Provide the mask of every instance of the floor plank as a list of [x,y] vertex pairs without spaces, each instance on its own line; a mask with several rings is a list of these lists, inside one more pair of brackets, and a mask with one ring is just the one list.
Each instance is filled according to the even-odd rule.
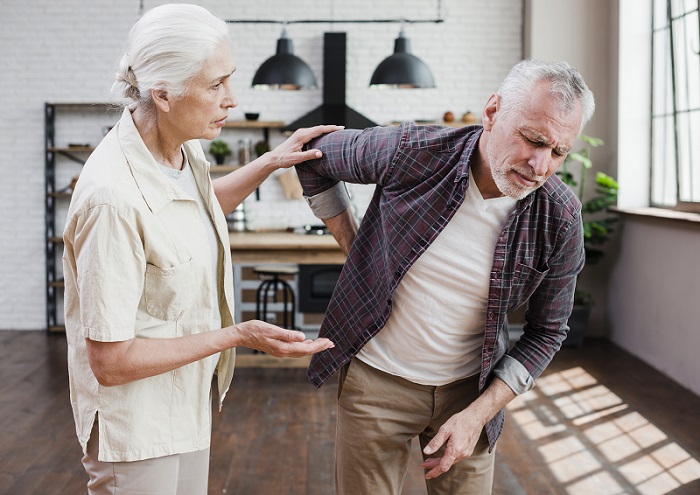
[[[697,425],[700,398],[606,340],[589,340],[580,348],[564,348],[532,390],[508,406],[504,433],[498,445],[494,495],[579,495],[664,494],[687,495],[700,493],[700,433]],[[336,384],[334,380],[318,390],[309,384],[300,363],[273,362],[271,357],[243,353],[222,413],[214,413],[209,495],[332,495]],[[80,463],[80,449],[76,439],[69,405],[64,336],[39,332],[0,332],[0,495],[84,495],[87,478]],[[425,495],[418,446],[414,442],[412,466],[407,476],[403,495]]]

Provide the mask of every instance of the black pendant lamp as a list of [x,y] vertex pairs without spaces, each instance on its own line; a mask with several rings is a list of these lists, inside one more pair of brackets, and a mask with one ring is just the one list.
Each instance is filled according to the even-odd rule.
[[287,37],[286,29],[283,29],[280,37],[277,41],[277,50],[275,55],[267,59],[257,70],[252,81],[252,86],[256,89],[274,89],[293,90],[315,88],[317,85],[315,76],[308,65],[301,59],[293,54],[293,41]]
[[394,53],[382,61],[375,70],[371,78],[370,86],[396,88],[431,88],[435,87],[435,83],[432,73],[426,64],[417,57],[410,53],[410,43],[409,39],[405,37],[403,27],[402,27],[398,36],[395,40]]

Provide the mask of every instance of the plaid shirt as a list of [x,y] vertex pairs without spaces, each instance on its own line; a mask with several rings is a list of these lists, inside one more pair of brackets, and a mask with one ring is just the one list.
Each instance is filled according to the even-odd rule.
[[[468,185],[469,163],[478,155],[477,144],[483,128],[476,126],[455,129],[439,126],[419,126],[405,122],[400,127],[372,128],[362,131],[348,130],[331,133],[309,143],[308,147],[321,149],[324,157],[296,166],[308,202],[319,218],[329,218],[343,212],[349,203],[343,182],[377,184],[374,196],[364,216],[325,316],[320,335],[331,339],[336,346],[314,356],[308,372],[310,381],[318,387],[358,352],[386,323],[391,312],[394,291],[409,268],[439,234],[463,202]],[[518,202],[497,241],[490,278],[479,387],[483,391],[494,375],[505,381],[517,395],[529,390],[560,347],[568,331],[567,321],[571,313],[576,278],[584,263],[583,238],[580,202],[569,188],[554,174],[537,190]],[[528,301],[523,335],[509,351],[507,312],[520,306]],[[492,447],[502,430],[504,414],[501,410],[486,426]]]

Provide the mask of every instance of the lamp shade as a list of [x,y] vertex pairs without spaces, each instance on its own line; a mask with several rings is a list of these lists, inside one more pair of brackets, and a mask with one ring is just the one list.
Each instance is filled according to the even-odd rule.
[[388,87],[395,88],[431,88],[435,87],[435,82],[431,71],[425,63],[417,57],[410,53],[410,42],[404,35],[403,28],[395,40],[394,53],[382,61],[375,70],[371,78],[370,86]]
[[309,66],[301,59],[293,54],[293,44],[291,39],[287,38],[285,30],[281,36],[277,41],[277,50],[275,55],[267,59],[258,69],[253,77],[252,86],[258,89],[275,89],[294,90],[317,87],[316,79]]

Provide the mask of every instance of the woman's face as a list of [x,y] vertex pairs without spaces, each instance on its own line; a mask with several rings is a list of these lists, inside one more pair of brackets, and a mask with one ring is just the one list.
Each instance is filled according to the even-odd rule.
[[228,116],[228,110],[237,106],[238,102],[231,88],[231,76],[235,69],[230,49],[228,44],[222,44],[214,52],[209,59],[205,62],[201,71],[191,82],[186,97],[170,101],[170,111],[163,116],[174,133],[181,134],[179,137],[182,142],[193,139],[203,139],[210,140],[218,137]]

